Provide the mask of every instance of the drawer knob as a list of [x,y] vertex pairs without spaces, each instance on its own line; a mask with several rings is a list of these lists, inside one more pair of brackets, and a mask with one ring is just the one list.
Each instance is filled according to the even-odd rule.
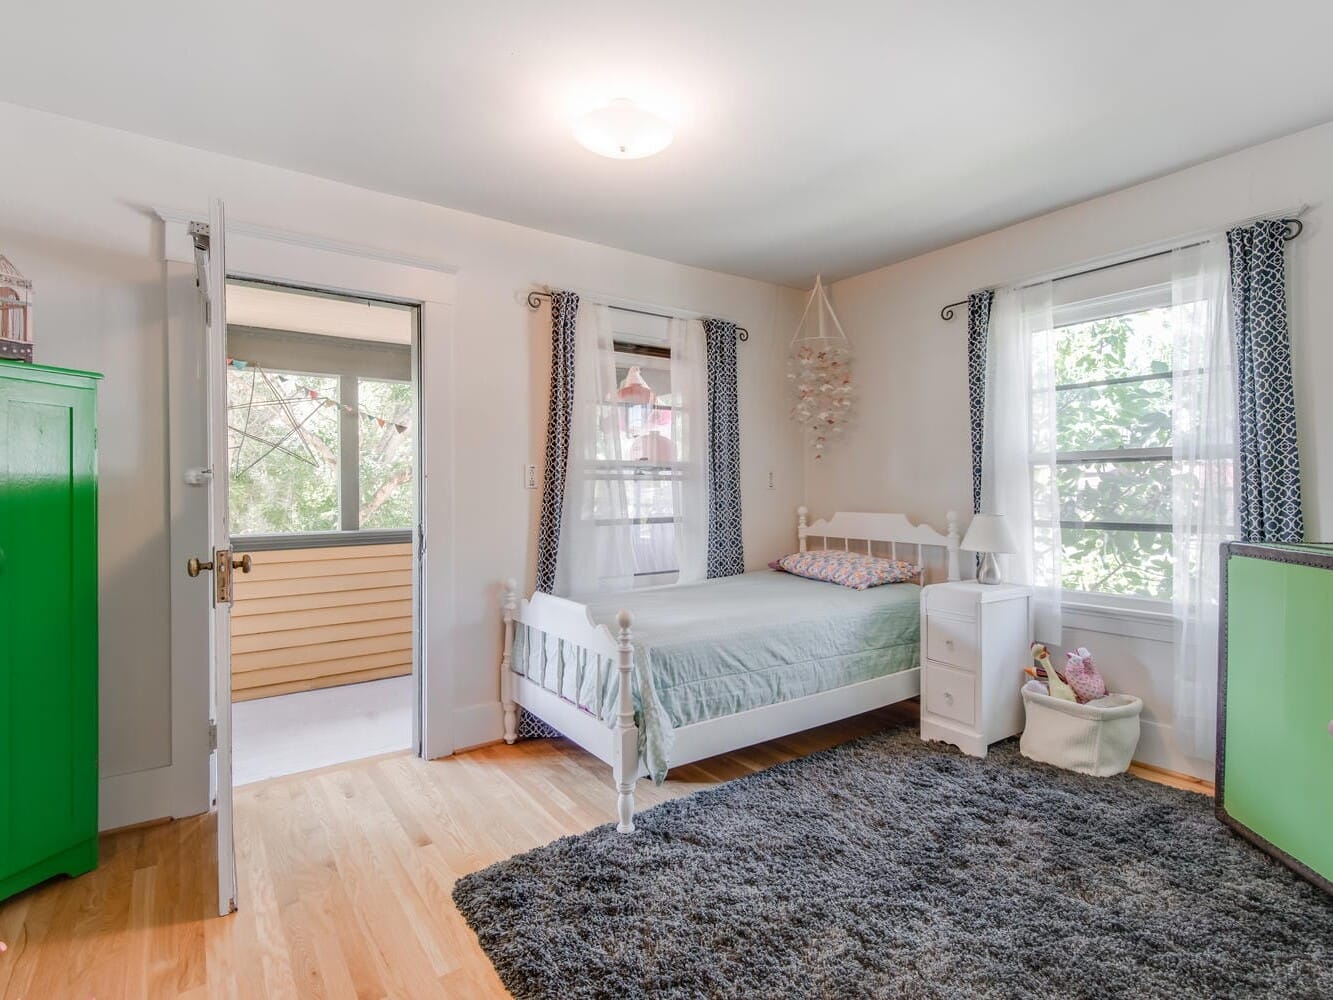
[[947,648],[952,650],[954,646],[954,641],[951,639],[947,639],[945,643],[946,647]]
[[950,692],[945,692],[944,697],[946,704],[952,705],[954,701],[954,695]]

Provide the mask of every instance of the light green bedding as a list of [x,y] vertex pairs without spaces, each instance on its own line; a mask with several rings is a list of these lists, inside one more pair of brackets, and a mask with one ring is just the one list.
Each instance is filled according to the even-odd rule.
[[[673,730],[680,727],[825,691],[918,666],[920,588],[913,584],[897,584],[856,591],[837,585],[766,570],[698,583],[600,595],[586,602],[594,620],[616,632],[615,615],[624,607],[631,612],[636,661],[635,703],[642,750],[653,780],[662,781],[670,764]],[[536,680],[544,669],[548,687],[558,685],[566,697],[599,707],[599,716],[610,725],[616,714],[616,674],[613,663],[602,661],[600,682],[587,654],[550,639],[534,646],[525,626],[516,632],[515,665]],[[586,664],[581,691],[575,691],[579,663]],[[640,680],[651,677],[651,688],[645,698]]]

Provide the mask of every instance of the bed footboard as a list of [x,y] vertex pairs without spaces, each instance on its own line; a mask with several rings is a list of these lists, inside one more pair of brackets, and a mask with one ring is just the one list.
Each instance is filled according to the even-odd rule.
[[[617,635],[593,622],[585,605],[539,592],[529,600],[519,600],[515,580],[505,580],[502,597],[504,634],[500,676],[505,742],[512,744],[517,740],[517,711],[520,705],[612,767],[617,796],[617,831],[633,833],[634,789],[640,767],[638,730],[634,720],[633,683],[634,657],[631,614],[624,609],[617,615]],[[516,663],[516,631],[519,624],[526,626],[528,636],[539,635],[543,643],[539,666],[534,677],[530,662]],[[558,646],[586,653],[583,657],[574,656],[576,673],[570,686],[562,657],[551,674],[545,654],[547,640],[556,640]],[[600,713],[603,687],[603,662],[616,671],[617,687],[614,720],[605,720]],[[591,660],[593,703],[585,704],[583,695]],[[531,641],[524,648],[525,658],[533,656]]]

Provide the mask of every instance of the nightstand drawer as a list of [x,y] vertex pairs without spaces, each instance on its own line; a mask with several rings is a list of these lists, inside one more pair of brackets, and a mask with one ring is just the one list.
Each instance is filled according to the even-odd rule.
[[923,595],[923,608],[927,614],[942,613],[963,617],[974,617],[981,603],[981,598],[988,593],[980,584],[953,584],[933,585],[926,588]]
[[950,616],[931,614],[926,618],[926,646],[927,658],[960,667],[974,669],[979,665],[979,655],[977,636],[977,622],[973,619],[956,618]]
[[975,675],[948,667],[931,664],[923,669],[922,685],[926,712],[949,719],[970,727],[975,724]]

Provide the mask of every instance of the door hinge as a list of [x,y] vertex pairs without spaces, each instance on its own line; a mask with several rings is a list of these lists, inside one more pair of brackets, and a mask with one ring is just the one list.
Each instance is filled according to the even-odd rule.
[[209,752],[215,752],[218,748],[218,726],[216,720],[210,720],[208,730]]

